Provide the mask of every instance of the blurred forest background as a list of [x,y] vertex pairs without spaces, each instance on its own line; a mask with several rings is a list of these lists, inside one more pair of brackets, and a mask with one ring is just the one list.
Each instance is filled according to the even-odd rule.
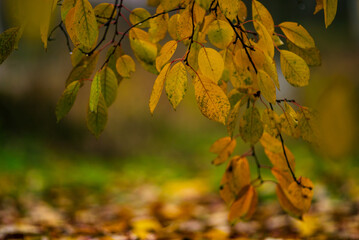
[[[109,122],[103,134],[97,139],[86,129],[86,111],[90,84],[85,84],[70,114],[61,123],[56,123],[55,106],[64,88],[66,79],[71,69],[70,56],[62,33],[58,30],[54,35],[57,40],[49,42],[48,51],[44,50],[38,33],[27,35],[20,41],[19,48],[0,67],[0,194],[2,201],[2,208],[14,204],[16,198],[29,194],[38,198],[53,199],[59,191],[63,193],[76,188],[76,194],[69,197],[70,201],[98,202],[101,194],[94,198],[94,194],[121,188],[125,193],[136,186],[150,185],[160,192],[165,191],[176,196],[184,189],[192,187],[194,191],[217,194],[224,167],[216,167],[209,164],[214,157],[209,151],[210,145],[217,139],[226,135],[225,127],[217,123],[211,122],[200,114],[191,88],[176,113],[163,95],[153,117],[149,112],[148,101],[156,76],[146,72],[139,64],[131,79],[122,80],[115,104],[109,108]],[[298,176],[303,175],[310,177],[316,185],[315,195],[326,193],[331,199],[343,201],[359,201],[359,193],[358,103],[359,79],[359,0],[339,0],[337,17],[329,28],[325,29],[323,12],[313,15],[315,0],[283,0],[279,1],[262,0],[271,12],[276,24],[285,21],[299,21],[313,37],[322,54],[322,66],[311,68],[311,79],[308,87],[296,89],[280,78],[282,89],[277,96],[295,100],[302,105],[319,109],[320,125],[325,135],[322,148],[315,148],[299,140],[287,138],[286,143],[296,157]],[[0,0],[0,32],[13,26],[6,7],[12,0]],[[274,186],[268,184],[260,188],[260,198],[275,199]],[[154,13],[155,9],[147,6],[145,0],[125,0],[124,4],[130,9],[142,6]],[[240,154],[247,150],[248,146],[242,142],[234,153]],[[264,163],[269,162],[259,148],[259,160]],[[131,54],[127,39],[123,46],[124,53]],[[58,15],[53,22],[54,27],[61,19]],[[139,195],[145,194],[145,186]],[[119,200],[124,195],[118,194]]]

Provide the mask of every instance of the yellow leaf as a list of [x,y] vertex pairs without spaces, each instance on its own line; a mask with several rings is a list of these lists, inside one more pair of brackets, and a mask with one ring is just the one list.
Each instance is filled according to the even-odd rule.
[[116,67],[117,71],[121,76],[125,78],[129,78],[131,73],[134,72],[135,72],[135,63],[132,58],[128,55],[123,55],[119,57],[116,62]]
[[249,186],[251,181],[250,176],[250,171],[248,162],[247,158],[238,156],[234,156],[230,161],[223,176],[221,181],[220,192],[221,197],[229,207],[238,198],[243,189]]
[[287,191],[288,191],[287,195],[289,200],[293,203],[293,205],[297,208],[303,213],[304,213],[308,212],[310,208],[313,195],[313,184],[310,179],[303,177],[300,178],[301,185],[300,185],[293,181],[289,186]]
[[66,18],[66,17],[68,13],[71,8],[75,7],[76,1],[78,0],[65,0],[62,2],[61,9],[61,18],[64,23]]
[[161,0],[161,4],[165,11],[167,11],[177,8],[180,4],[182,0],[169,0],[171,1],[165,0]]
[[133,221],[131,224],[133,228],[133,232],[141,239],[148,239],[148,235],[154,232],[156,232],[160,231],[162,227],[160,223],[155,219],[151,219],[150,218],[146,219],[141,219]]
[[152,43],[150,40],[149,34],[146,32],[138,28],[132,28],[129,33],[130,44],[132,49],[134,52],[136,57],[140,60],[148,64],[154,64],[157,56],[157,48],[156,44]]
[[157,58],[156,59],[156,67],[158,71],[161,71],[162,67],[169,61],[175,52],[177,48],[177,41],[171,40],[164,44],[160,51],[160,52]]
[[263,112],[262,116],[262,120],[264,124],[264,130],[270,134],[272,136],[277,136],[279,132],[278,131],[280,128],[279,124],[280,120],[279,116],[273,110],[269,109],[265,109]]
[[75,32],[74,23],[74,18],[75,8],[71,8],[66,15],[65,25],[66,27],[67,32],[74,46],[77,47],[81,44],[80,43]]
[[315,14],[319,12],[319,11],[323,9],[323,0],[316,0],[316,5],[315,10],[313,14]]
[[253,144],[257,143],[261,137],[263,133],[263,124],[261,120],[260,114],[257,108],[253,106],[254,107],[250,106],[252,107],[247,108],[243,116],[240,120],[239,127],[241,136],[244,141]]
[[276,187],[276,192],[278,200],[280,204],[284,211],[295,217],[301,217],[303,213],[295,206],[290,201],[282,188],[278,183]]
[[229,20],[234,21],[235,21],[238,14],[239,8],[239,4],[238,0],[218,0],[218,3],[220,8],[222,12]]
[[98,22],[99,27],[104,24],[105,24],[110,21],[114,20],[115,17],[118,11],[114,10],[114,5],[109,3],[102,3],[95,6],[94,10],[97,22]]
[[281,50],[280,53],[280,58],[281,68],[284,76],[288,82],[292,85],[296,87],[302,87],[308,85],[310,76],[310,72],[308,66],[304,60],[296,54],[286,50]]
[[272,80],[269,75],[265,72],[263,70],[259,69],[258,72],[257,77],[258,75],[258,85],[261,92],[261,93],[267,101],[271,103],[275,103],[276,101],[276,89],[274,84]]
[[240,0],[239,5],[238,17],[241,22],[244,22],[246,20],[247,16],[247,8],[243,1],[241,1]]
[[208,10],[211,4],[211,1],[209,0],[195,0],[196,4],[197,4],[205,10]]
[[[279,170],[285,170],[285,171],[289,170],[288,167],[286,159],[282,147],[280,151],[281,152],[273,152],[274,146],[268,147],[266,146],[265,150],[265,154],[266,154],[268,158],[271,162],[274,167]],[[295,167],[295,160],[294,156],[290,150],[285,146],[285,151],[287,158],[292,170],[294,171]],[[276,142],[276,146],[278,146],[278,142]],[[263,146],[264,143],[261,142]],[[277,148],[278,147],[274,148],[277,149]]]
[[256,30],[259,36],[259,39],[257,45],[259,48],[263,50],[272,58],[274,57],[274,46],[273,41],[271,36],[264,25],[263,25],[259,22],[257,22],[257,26]]
[[266,149],[271,152],[276,153],[281,153],[282,151],[282,146],[280,140],[272,136],[266,132],[264,132],[261,139],[260,138],[260,142],[264,149]]
[[[130,15],[129,18],[130,22],[134,25],[139,23],[148,18],[152,16],[151,15],[146,9],[142,8],[136,8],[132,10]],[[149,21],[145,21],[145,22],[136,26],[139,28],[145,28],[149,27]]]
[[170,69],[167,75],[166,82],[166,89],[165,89],[169,100],[175,111],[180,102],[181,102],[186,92],[188,83],[187,76],[187,72],[185,67],[183,63],[182,62],[178,62]]
[[337,10],[338,0],[323,0],[323,6],[324,10],[325,22],[326,28],[332,23],[336,15]]
[[169,63],[165,65],[156,79],[153,87],[149,103],[149,106],[151,114],[153,114],[154,110],[157,105],[161,95],[164,85],[165,80],[169,69],[171,64]]
[[194,29],[192,29],[192,21],[191,7],[189,4],[186,9],[181,13],[177,21],[177,24],[176,29],[177,35],[180,40],[188,38],[191,36]]
[[168,22],[168,32],[172,39],[176,40],[180,40],[178,35],[177,34],[177,23],[180,17],[180,14],[175,14],[171,16]]
[[239,197],[232,205],[230,209],[229,216],[228,218],[230,222],[233,222],[237,220],[243,219],[247,220],[250,219],[254,212],[258,201],[258,198],[257,193],[253,186],[247,186],[247,187],[244,192]]
[[222,56],[215,50],[211,48],[201,48],[199,51],[198,57],[198,61],[199,69],[202,73],[205,76],[210,79],[215,83],[218,83],[222,75],[224,67],[224,62]]
[[[148,31],[150,38],[152,42],[156,43],[165,38],[167,32],[169,16],[168,14],[163,14],[161,15],[156,17],[149,20],[150,27]],[[161,5],[159,5],[156,11],[156,14],[164,12],[164,11]]]
[[228,99],[226,95],[221,88],[210,79],[203,75],[199,75],[200,77],[197,76],[194,83],[196,100],[202,114],[211,120],[213,120],[225,124],[226,118],[229,112],[230,108],[230,104]]
[[283,42],[278,35],[274,34],[272,35],[272,39],[274,43],[276,46],[281,46],[285,44]]
[[86,47],[92,48],[91,47],[97,42],[98,34],[99,34],[98,27],[94,11],[91,5],[88,0],[78,0],[75,6],[74,19],[74,27],[77,39],[78,39],[80,43]]
[[287,42],[287,46],[290,51],[296,54],[305,60],[305,61],[308,65],[309,66],[320,66],[321,64],[321,57],[319,49],[315,48],[317,47],[306,49],[304,49],[297,46],[288,40]]
[[244,48],[240,48],[239,49],[235,51],[234,59],[234,63],[235,63],[237,67],[244,69],[248,69],[251,65],[251,64],[247,55]]
[[232,137],[225,137],[219,139],[211,146],[210,151],[211,152],[218,155],[212,162],[213,164],[217,165],[221,164],[227,160],[233,152],[236,145],[236,140],[231,138]]
[[284,22],[278,25],[280,26],[280,27],[283,32],[288,39],[297,46],[305,49],[312,48],[316,47],[313,39],[303,26],[297,23],[293,22]]
[[255,29],[257,30],[258,28],[258,22],[265,26],[265,27],[270,35],[272,35],[274,31],[274,23],[272,17],[270,13],[265,7],[265,6],[258,1],[257,0],[253,0],[252,3],[252,14],[254,22]]
[[57,5],[57,1],[55,0],[48,0],[44,1],[44,6],[42,6],[43,14],[42,20],[40,26],[41,39],[44,44],[44,48],[47,49],[47,44],[49,29],[51,21],[52,16],[54,11],[55,10]]
[[206,13],[205,9],[202,8],[199,4],[195,3],[193,9],[193,14],[194,22],[195,24],[199,24],[203,22],[204,20],[204,18]]
[[209,25],[208,32],[208,38],[212,45],[213,45],[218,48],[223,49],[227,47],[233,40],[235,34],[232,28],[229,23],[221,20],[215,20]]
[[278,89],[279,91],[280,89],[280,88],[277,71],[276,65],[274,60],[272,59],[274,58],[269,57],[268,54],[264,54],[265,58],[264,59],[263,69],[271,78]]

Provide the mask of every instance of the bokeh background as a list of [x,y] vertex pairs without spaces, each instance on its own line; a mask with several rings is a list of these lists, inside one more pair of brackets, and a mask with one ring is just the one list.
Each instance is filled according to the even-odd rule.
[[[217,194],[224,167],[216,167],[209,164],[214,157],[209,151],[210,145],[217,139],[226,135],[225,127],[202,116],[196,104],[192,87],[177,110],[173,111],[164,93],[153,117],[149,112],[148,102],[155,75],[148,73],[137,64],[137,70],[130,79],[125,79],[120,85],[116,102],[109,109],[109,120],[105,132],[97,139],[86,129],[86,111],[89,94],[89,83],[82,88],[71,112],[60,123],[56,123],[55,106],[64,88],[65,81],[71,69],[70,56],[62,33],[58,30],[54,35],[56,39],[50,42],[47,51],[44,50],[38,33],[24,36],[17,49],[0,67],[0,195],[11,203],[24,194],[51,199],[60,188],[63,193],[75,188],[78,193],[68,198],[79,201],[111,189],[127,189],[135,185],[150,184],[161,189],[192,187],[198,190]],[[281,77],[282,90],[277,95],[297,100],[301,105],[316,108],[319,112],[320,125],[323,129],[325,139],[321,148],[315,148],[300,140],[286,138],[286,143],[296,157],[298,175],[310,177],[314,181],[319,193],[325,192],[331,199],[355,201],[359,199],[358,97],[359,81],[359,0],[339,0],[337,17],[329,28],[325,29],[323,11],[313,16],[315,0],[283,0],[279,1],[261,0],[271,12],[276,24],[285,21],[298,21],[310,32],[322,54],[322,66],[311,68],[311,78],[309,86],[299,89],[292,87]],[[0,32],[14,25],[6,7],[12,0],[0,0]],[[274,187],[269,184],[260,188],[261,198],[275,200]],[[153,13],[155,9],[146,5],[146,1],[123,1],[128,8],[145,7]],[[240,141],[235,153],[244,153],[249,146]],[[258,147],[260,162],[268,163],[262,149]],[[127,39],[123,47],[124,52],[132,55]],[[270,172],[263,169],[265,178],[270,178]],[[54,27],[60,20],[58,15],[53,22]],[[184,47],[177,51],[184,53]],[[249,9],[248,1],[244,1]]]

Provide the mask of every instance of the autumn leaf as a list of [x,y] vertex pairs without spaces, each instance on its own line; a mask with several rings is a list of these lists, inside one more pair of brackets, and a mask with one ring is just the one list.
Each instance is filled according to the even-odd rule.
[[135,63],[132,58],[128,55],[123,55],[119,57],[116,62],[116,67],[117,71],[121,76],[125,78],[129,78],[131,74],[131,73],[135,72]]
[[285,78],[292,85],[296,87],[302,87],[308,85],[310,76],[310,71],[307,64],[306,63],[303,59],[294,53],[286,50],[281,50],[280,53],[280,58],[281,68]]
[[234,156],[230,161],[223,176],[221,181],[220,192],[221,197],[225,202],[230,207],[236,199],[240,196],[240,193],[243,193],[243,190],[250,185],[250,171],[248,162],[247,158],[238,156]]
[[250,144],[254,144],[258,142],[261,137],[263,133],[263,124],[261,120],[260,114],[257,108],[253,106],[254,107],[251,107],[247,108],[243,116],[240,120],[239,128],[242,139],[246,142],[249,142]]
[[217,165],[221,164],[227,160],[233,152],[236,145],[236,140],[231,138],[232,137],[225,137],[219,139],[211,146],[210,151],[211,152],[218,155],[212,162],[213,164]]
[[299,47],[305,49],[315,48],[315,44],[313,39],[303,26],[299,25],[298,23],[292,22],[284,22],[278,25],[280,26],[280,27],[283,32],[288,39],[293,43]]
[[224,67],[224,62],[222,56],[215,50],[211,48],[202,48],[199,50],[198,57],[198,61],[199,69],[204,76],[210,79],[215,83],[217,83],[220,79],[222,75]]
[[182,62],[178,62],[170,69],[167,75],[166,80],[166,87],[165,89],[169,100],[171,104],[174,109],[175,110],[184,97],[185,94],[187,90],[188,81],[187,78],[187,72],[185,67],[183,63]]
[[160,73],[156,79],[153,87],[149,103],[149,106],[151,114],[153,114],[154,110],[156,107],[162,93],[166,77],[167,77],[168,71],[171,65],[172,64],[168,63],[162,69]]
[[16,27],[14,28],[12,28],[8,29],[2,33],[0,35],[0,63],[1,65],[10,54],[11,54],[15,47],[17,39],[17,35],[19,31],[20,28]]
[[197,103],[203,115],[212,120],[225,124],[225,121],[230,109],[230,104],[228,98],[223,91],[218,85],[214,83],[212,79],[210,79],[203,75],[198,75],[194,82],[195,94]]
[[74,81],[66,87],[66,88],[59,100],[56,106],[56,114],[57,122],[59,122],[62,118],[66,116],[67,114],[71,109],[76,99],[79,90],[82,84],[78,81]]
[[91,48],[96,42],[99,34],[97,22],[95,15],[95,13],[91,5],[88,0],[78,0],[75,6],[74,15],[74,20],[73,18],[75,32],[76,36],[80,43],[86,47],[87,47]]

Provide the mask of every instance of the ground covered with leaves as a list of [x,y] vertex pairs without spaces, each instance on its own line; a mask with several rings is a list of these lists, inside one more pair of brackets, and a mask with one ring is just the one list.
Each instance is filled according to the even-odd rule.
[[[261,197],[265,199],[264,204],[260,205],[252,220],[229,225],[228,220],[228,211],[218,193],[213,192],[208,188],[208,184],[204,179],[178,180],[172,180],[160,185],[149,183],[118,180],[108,183],[100,189],[83,185],[68,187],[54,186],[43,191],[36,191],[38,176],[29,174],[31,179],[29,183],[32,190],[14,192],[10,195],[1,195],[0,202],[0,239],[100,239],[104,240],[141,239],[279,239],[286,238],[297,239],[305,237],[316,237],[316,239],[359,239],[359,202],[351,201],[336,201],[330,198],[324,187],[316,185],[316,193],[313,205],[309,214],[305,215],[303,221],[292,218],[284,213],[275,199],[271,199],[271,193],[266,193],[268,186],[260,192]],[[11,182],[2,182],[2,192],[6,191],[6,186],[11,186]]]

